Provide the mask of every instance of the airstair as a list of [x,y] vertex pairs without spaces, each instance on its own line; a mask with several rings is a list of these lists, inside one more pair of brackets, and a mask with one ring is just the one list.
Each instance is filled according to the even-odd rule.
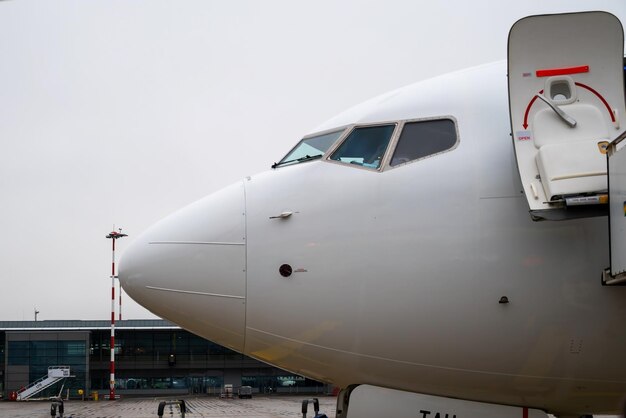
[[17,396],[17,400],[26,400],[63,379],[70,377],[70,366],[49,366],[47,375],[33,382],[23,389],[18,392]]

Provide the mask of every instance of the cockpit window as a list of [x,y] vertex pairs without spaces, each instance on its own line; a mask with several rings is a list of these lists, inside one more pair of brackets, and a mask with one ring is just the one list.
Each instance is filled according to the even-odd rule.
[[299,144],[295,147],[279,162],[274,164],[271,168],[274,168],[278,166],[289,165],[313,159],[320,158],[341,135],[345,131],[343,130],[333,132],[302,139]]
[[431,120],[406,123],[403,128],[398,141],[397,145],[390,162],[390,166],[395,166],[431,155],[439,153],[452,148],[457,144],[457,135],[454,122],[449,119],[439,119],[437,120]]
[[396,125],[393,124],[379,126],[355,128],[331,156],[329,159],[345,163],[357,165],[376,169],[380,167],[383,156],[387,148]]

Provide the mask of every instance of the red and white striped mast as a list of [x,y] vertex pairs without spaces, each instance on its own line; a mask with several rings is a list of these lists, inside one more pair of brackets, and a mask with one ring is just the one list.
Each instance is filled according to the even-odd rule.
[[[119,232],[113,231],[106,236],[107,239],[112,239],[112,260],[111,277],[112,281],[111,298],[111,323],[110,346],[110,387],[109,400],[115,400],[115,327],[115,278],[117,277],[115,273],[115,244],[116,240],[128,236],[122,233],[122,229],[120,227]],[[121,318],[121,306],[120,308],[120,320]],[[121,293],[121,287],[120,289],[120,295]]]
[[119,285],[119,292],[118,290],[119,296],[119,321],[122,321],[122,293],[121,282]]

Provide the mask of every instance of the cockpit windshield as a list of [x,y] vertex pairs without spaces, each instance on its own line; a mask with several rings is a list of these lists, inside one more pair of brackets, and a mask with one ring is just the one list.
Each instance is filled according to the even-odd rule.
[[394,123],[387,125],[361,127],[355,128],[345,140],[330,157],[331,160],[376,169],[380,167],[384,155],[396,126]]
[[280,166],[289,165],[320,158],[341,135],[345,130],[341,130],[302,139],[297,146],[292,149],[281,161],[272,165],[272,169]]

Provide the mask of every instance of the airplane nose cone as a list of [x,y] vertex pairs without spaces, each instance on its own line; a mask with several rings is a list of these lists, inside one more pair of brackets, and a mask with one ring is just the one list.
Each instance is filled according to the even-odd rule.
[[246,280],[245,207],[243,183],[237,183],[188,206],[157,223],[135,240],[123,254],[119,266],[119,277],[124,290],[137,302],[155,314],[208,339],[237,351],[243,351],[245,322]]

